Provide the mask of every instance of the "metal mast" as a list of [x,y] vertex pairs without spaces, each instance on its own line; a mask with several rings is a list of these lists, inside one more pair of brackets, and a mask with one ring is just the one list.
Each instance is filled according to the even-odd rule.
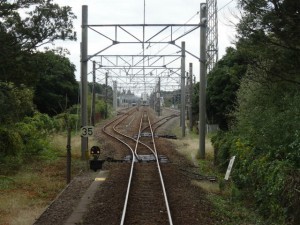
[[206,38],[207,36],[207,73],[209,73],[214,67],[218,60],[218,28],[217,7],[217,0],[206,0],[207,5],[208,9],[208,24]]

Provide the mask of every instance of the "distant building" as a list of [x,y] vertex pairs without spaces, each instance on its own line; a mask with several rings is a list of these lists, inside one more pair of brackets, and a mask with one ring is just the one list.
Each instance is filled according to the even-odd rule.
[[140,97],[138,97],[133,94],[121,94],[118,98],[118,106],[121,107],[127,107],[137,105],[140,99],[138,98]]

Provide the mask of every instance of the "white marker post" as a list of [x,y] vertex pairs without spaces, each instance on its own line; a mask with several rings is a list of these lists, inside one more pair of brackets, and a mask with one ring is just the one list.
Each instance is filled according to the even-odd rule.
[[233,156],[230,160],[226,173],[226,174],[224,179],[227,180],[228,180],[230,175],[233,164],[235,160],[235,157],[237,156]]

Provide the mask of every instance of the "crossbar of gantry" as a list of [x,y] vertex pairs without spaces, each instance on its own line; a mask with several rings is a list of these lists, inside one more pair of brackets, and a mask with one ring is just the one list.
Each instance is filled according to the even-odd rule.
[[[133,79],[132,76],[136,74],[129,74],[126,76],[124,76],[120,75],[122,76],[115,75],[111,75],[110,78],[114,78],[127,79],[125,78],[129,79],[129,78]],[[167,78],[165,79],[169,78],[169,79],[174,78],[169,76],[170,75],[161,75],[163,76],[159,76],[160,78]],[[141,78],[144,78],[143,74],[140,74],[140,75],[133,77],[139,79]],[[159,77],[158,76],[152,76],[153,77],[149,77],[149,80],[157,78]]]
[[[119,85],[117,85],[118,89],[120,85],[126,89],[129,89],[134,91],[134,89],[139,88],[139,90],[141,90],[143,86],[143,88],[149,90],[149,89],[152,90],[154,85],[157,83],[157,79],[152,79],[154,80],[150,80],[146,81],[147,85],[146,88],[143,82],[129,81],[123,80],[123,82],[119,82]],[[175,88],[173,87],[177,88],[180,86],[180,82],[172,81],[167,82],[169,83],[162,83],[161,86],[162,87],[168,88],[168,90],[171,90]],[[115,81],[117,80],[112,80]]]
[[[138,66],[158,66],[159,63],[159,67],[165,67],[168,65],[173,63],[181,58],[181,56],[179,55],[96,55],[98,56],[94,56],[97,60],[98,65],[101,65],[102,67],[114,65],[115,66],[137,67]],[[106,65],[104,64],[107,63]]]
[[[149,44],[147,45],[156,44],[170,44],[180,49],[182,48],[176,44],[176,40],[177,41],[194,31],[201,27],[207,25],[204,23],[200,23],[198,24],[82,24],[82,28],[88,28],[106,39],[111,41],[111,45],[105,47],[97,52],[93,54],[88,56],[86,60],[89,60],[107,50],[113,46],[119,44],[144,44],[142,45]],[[99,27],[114,28],[114,35],[110,36],[102,31],[99,31],[94,28]],[[156,41],[154,40],[160,33],[168,31],[169,35],[167,36],[167,40],[161,41]],[[151,37],[146,38],[146,29],[148,28],[152,29],[157,27],[162,29],[151,35]],[[178,36],[174,36],[173,31],[179,28],[190,28],[189,30]],[[120,39],[123,38],[119,36],[120,31],[124,32],[129,35],[127,36],[132,38],[132,41],[127,41]],[[140,37],[132,31],[127,29],[133,27],[142,29],[142,37]],[[197,56],[189,51],[186,50],[186,53],[191,55],[199,60],[201,58]]]
[[[161,85],[161,87],[168,88],[168,87],[178,89],[180,88],[180,84],[175,85],[174,83],[174,85],[168,84],[163,85],[165,84]],[[125,86],[120,85],[122,86],[117,86],[117,88],[123,88],[125,89],[134,88],[138,87],[136,88],[143,88],[141,87],[133,85],[131,86],[123,85]],[[146,89],[153,89],[154,87],[155,86],[151,86],[150,88],[150,86]],[[149,84],[154,85],[155,85],[158,83],[156,82],[157,83],[153,82]]]
[[[149,79],[151,80],[154,78],[167,78],[168,82],[172,79],[174,79],[174,74],[176,77],[180,76],[179,72],[180,68],[176,67],[167,67],[169,66],[173,66],[173,63],[179,60],[182,56],[174,55],[100,55],[96,57],[97,61],[95,61],[99,69],[105,69],[106,71],[110,71],[110,76],[118,80],[125,79],[129,79],[131,82],[134,78],[138,83],[138,81],[149,84]],[[126,76],[122,76],[122,74],[126,74]],[[122,80],[121,82],[127,82]]]
[[137,67],[133,68],[127,67],[129,68],[109,66],[107,67],[100,67],[96,70],[102,69],[108,72],[110,77],[116,77],[117,79],[122,78],[128,78],[132,79],[139,78],[147,79],[160,78],[158,77],[165,78],[175,79],[180,76],[179,72],[181,68],[173,68],[161,67],[163,68],[157,67]]
[[124,66],[120,65],[116,66],[112,65],[100,65],[99,68],[106,69],[106,68],[109,69],[132,69],[136,70],[143,69],[153,69],[157,70],[168,69],[172,70],[179,69],[178,67],[166,67],[162,65],[163,66],[147,66],[149,65],[141,66],[128,66],[122,65]]

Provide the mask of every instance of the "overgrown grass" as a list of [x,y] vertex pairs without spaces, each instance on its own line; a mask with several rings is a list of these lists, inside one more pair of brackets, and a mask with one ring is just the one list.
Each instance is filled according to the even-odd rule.
[[[32,158],[31,160],[22,165],[22,168],[18,172],[12,173],[13,175],[0,176],[0,225],[25,225],[33,224],[36,218],[41,214],[44,209],[57,195],[66,185],[66,149],[67,141],[66,134],[57,134],[50,137],[50,144],[51,148],[43,152],[40,156]],[[72,151],[72,177],[79,173],[80,170],[87,169],[87,163],[80,160],[80,134],[74,135],[71,140]],[[91,140],[90,144],[96,144],[95,140]]]

